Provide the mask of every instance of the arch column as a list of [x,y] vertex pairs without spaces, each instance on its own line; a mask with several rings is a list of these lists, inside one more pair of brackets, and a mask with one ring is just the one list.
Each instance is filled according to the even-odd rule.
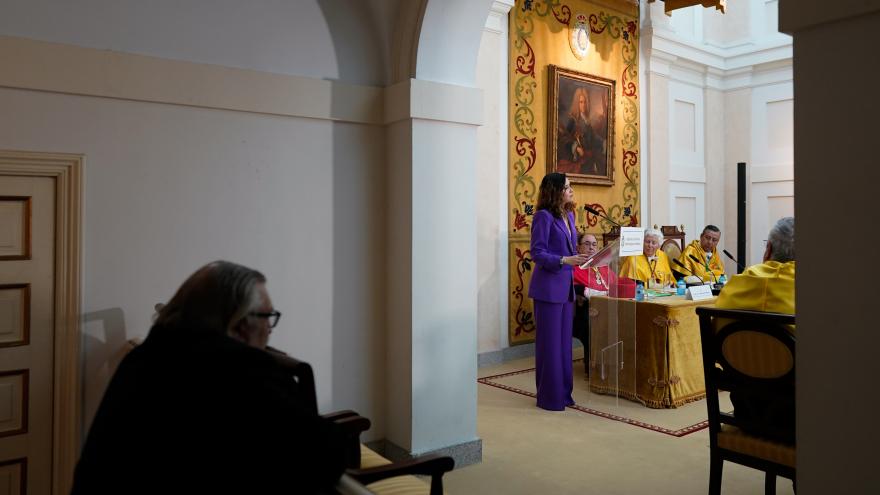
[[[482,92],[475,87],[476,62],[482,32],[492,0],[425,0],[419,5],[420,29],[413,33],[416,57],[401,52],[398,67],[409,67],[409,77],[385,89],[386,148],[388,155],[387,268],[387,440],[392,451],[395,445],[415,456],[431,451],[452,454],[458,467],[481,460],[481,442],[476,433],[477,385],[477,232],[476,197],[480,188],[497,186],[476,184],[477,128],[482,122]],[[405,38],[408,23],[402,13],[398,28]]]
[[415,455],[458,445],[479,460],[480,442],[476,435],[477,298],[476,180],[477,128],[481,119],[482,95],[479,89],[411,79],[389,88],[386,99],[387,134],[389,155],[388,231],[388,397],[387,440]]

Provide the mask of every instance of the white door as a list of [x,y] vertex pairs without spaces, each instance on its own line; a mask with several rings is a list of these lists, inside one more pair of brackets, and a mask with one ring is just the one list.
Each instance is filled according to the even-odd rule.
[[54,341],[55,225],[55,195],[56,179],[51,177],[0,176],[0,495],[48,494],[52,491],[53,467],[53,405]]

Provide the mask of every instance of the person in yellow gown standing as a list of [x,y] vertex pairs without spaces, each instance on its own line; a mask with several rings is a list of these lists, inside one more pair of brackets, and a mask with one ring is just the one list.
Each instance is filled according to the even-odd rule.
[[[717,245],[720,240],[721,234],[720,229],[713,225],[707,225],[704,229],[699,239],[691,242],[683,251],[678,260],[694,275],[705,281],[716,282],[724,273],[724,265],[717,252]],[[696,262],[691,256],[698,259]]]
[[643,248],[644,254],[624,258],[618,275],[643,282],[647,288],[659,288],[674,285],[675,281],[667,255],[659,249],[663,236],[659,230],[650,228],[645,230]]

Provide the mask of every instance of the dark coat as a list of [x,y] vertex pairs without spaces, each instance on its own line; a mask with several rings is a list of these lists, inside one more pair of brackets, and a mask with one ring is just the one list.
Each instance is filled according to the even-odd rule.
[[72,494],[137,493],[310,493],[332,485],[344,470],[343,439],[335,426],[301,404],[294,381],[285,375],[269,354],[216,332],[178,330],[154,326],[148,338],[122,361],[106,392],[90,430],[76,469]]

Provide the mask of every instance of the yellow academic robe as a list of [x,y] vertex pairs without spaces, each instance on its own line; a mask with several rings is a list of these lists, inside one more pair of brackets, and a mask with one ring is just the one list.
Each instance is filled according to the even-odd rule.
[[625,258],[621,265],[619,274],[620,276],[642,281],[647,285],[649,278],[653,278],[663,286],[667,286],[676,283],[672,273],[667,256],[661,249],[656,250],[657,259],[653,269],[645,255],[630,256]]
[[769,261],[749,267],[741,274],[733,275],[721,292],[716,302],[716,307],[727,309],[738,309],[791,314],[795,314],[795,261],[783,263],[775,261]]
[[[707,262],[706,257],[699,240],[694,240],[688,246],[687,245],[678,260],[693,273],[692,274],[704,280],[715,282],[724,272],[723,262],[718,255],[717,249],[713,249],[712,255],[708,264],[709,268],[714,275],[714,278],[708,274],[709,270],[706,269]],[[701,263],[697,263],[691,259],[689,255],[695,256]],[[684,276],[692,273],[683,272]]]

